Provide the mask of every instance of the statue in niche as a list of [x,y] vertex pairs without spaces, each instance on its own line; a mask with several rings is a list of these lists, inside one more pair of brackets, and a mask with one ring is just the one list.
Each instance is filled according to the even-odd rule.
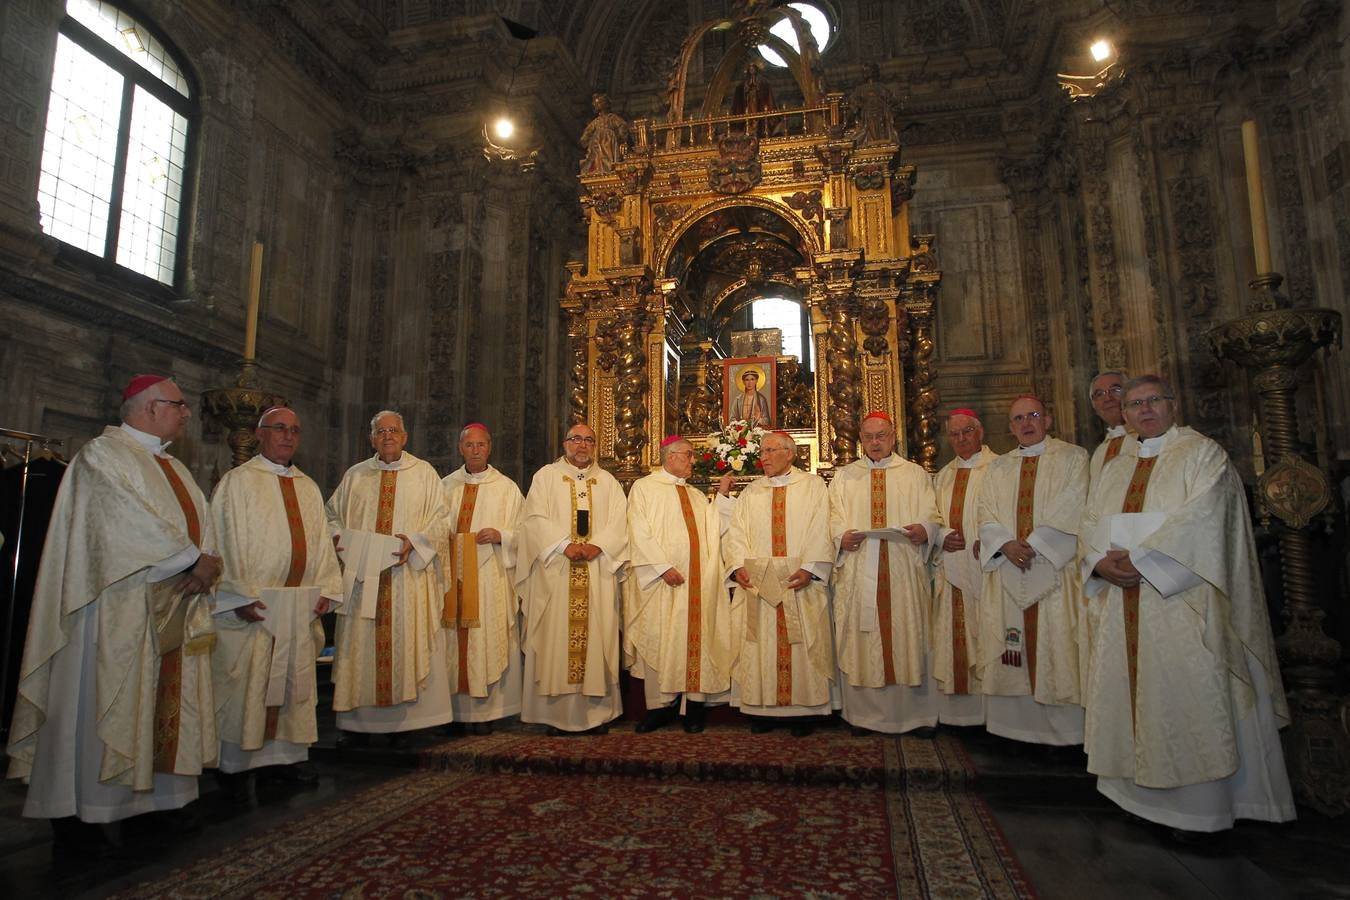
[[880,81],[879,67],[874,63],[868,63],[864,68],[864,82],[853,89],[852,100],[855,111],[856,128],[854,138],[859,146],[895,142],[897,138],[894,96]]
[[581,135],[580,142],[586,149],[586,157],[582,160],[580,172],[583,176],[609,174],[625,152],[631,139],[631,127],[622,117],[612,112],[608,96],[600,91],[592,94],[592,105],[596,115],[586,126]]

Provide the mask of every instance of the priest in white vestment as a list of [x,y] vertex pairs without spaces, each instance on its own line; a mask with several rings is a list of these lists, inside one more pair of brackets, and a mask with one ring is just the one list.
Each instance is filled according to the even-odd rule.
[[838,470],[829,486],[831,535],[838,550],[833,603],[836,651],[843,716],[858,734],[869,732],[899,733],[937,725],[936,701],[927,673],[932,595],[927,560],[938,531],[938,515],[930,475],[921,467],[895,453],[896,431],[889,415],[875,411],[866,416],[858,428],[863,457]]
[[977,507],[980,490],[990,463],[999,456],[985,444],[982,424],[973,409],[955,409],[947,418],[946,433],[956,456],[934,476],[940,528],[934,559],[934,604],[931,667],[939,722],[961,726],[982,725],[985,721],[985,701],[979,679],[978,642],[984,574],[975,554]]
[[1113,370],[1102,372],[1093,378],[1089,386],[1089,397],[1095,413],[1107,429],[1103,439],[1092,453],[1089,465],[1089,483],[1095,482],[1104,465],[1128,447],[1132,447],[1137,443],[1137,439],[1127,426],[1122,408],[1123,387],[1127,377],[1123,372]]
[[685,730],[691,734],[704,731],[707,703],[725,702],[730,692],[730,600],[721,569],[721,534],[734,505],[728,496],[733,477],[722,475],[716,503],[685,482],[693,472],[694,447],[686,438],[670,437],[660,447],[661,469],[634,482],[627,502],[631,568],[624,595],[624,644],[632,675],[643,680],[647,713],[635,729],[642,734],[657,729],[683,713]]
[[447,652],[455,723],[465,722],[477,733],[490,733],[494,721],[522,712],[523,662],[519,638],[519,603],[515,584],[516,558],[525,499],[515,483],[489,464],[492,448],[491,436],[485,425],[474,423],[462,428],[457,446],[465,464],[444,479],[451,535],[441,569],[445,591],[442,623],[447,630]]
[[225,567],[214,605],[217,640],[212,656],[217,725],[221,741],[220,769],[235,799],[248,802],[253,797],[252,770],[276,765],[278,777],[301,783],[313,783],[316,777],[300,764],[308,759],[308,747],[317,741],[316,702],[316,661],[324,646],[324,630],[319,618],[342,599],[342,574],[328,530],[322,494],[316,483],[292,463],[301,441],[300,417],[289,408],[271,408],[261,416],[255,432],[259,454],[225,474],[213,492],[211,508],[216,543]]
[[219,558],[201,550],[210,542],[209,506],[188,469],[165,451],[168,443],[180,436],[190,412],[177,385],[160,375],[134,377],[123,392],[122,425],[108,428],[78,451],[60,485],[36,584],[8,749],[10,777],[23,777],[29,785],[23,816],[53,819],[59,846],[92,848],[102,834],[77,823],[108,823],[146,812],[178,809],[198,797],[198,774],[216,763],[218,743],[214,724],[209,652],[213,637],[208,592],[221,570]]
[[1039,398],[1025,395],[1014,400],[1009,413],[1010,429],[1020,446],[989,464],[978,502],[979,554],[984,573],[977,668],[986,703],[986,728],[992,733],[1015,740],[1052,745],[1074,745],[1084,740],[1078,644],[1081,585],[1076,569],[1078,526],[1087,492],[1087,452],[1048,435],[1053,422]]
[[[1095,413],[1106,428],[1104,438],[1092,452],[1089,463],[1089,489],[1096,481],[1104,465],[1126,449],[1137,446],[1136,436],[1127,428],[1121,402],[1127,377],[1122,371],[1110,370],[1097,374],[1089,383],[1089,398]],[[1090,649],[1092,644],[1091,627],[1092,616],[1084,614],[1079,619],[1080,678],[1084,694],[1086,694]]]
[[735,587],[732,608],[732,704],[756,719],[751,731],[761,733],[774,728],[774,718],[797,718],[790,728],[794,736],[807,736],[813,729],[807,717],[829,715],[837,705],[828,587],[837,552],[829,533],[829,495],[824,480],[794,467],[797,445],[784,431],[765,435],[760,449],[764,476],[751,482],[738,497],[723,549],[723,566]]
[[376,414],[371,423],[371,443],[377,455],[351,467],[326,505],[330,531],[339,538],[339,552],[344,568],[344,602],[338,613],[333,666],[334,706],[345,743],[358,746],[368,742],[370,733],[388,733],[391,747],[405,746],[405,732],[448,723],[452,717],[444,631],[440,623],[443,600],[437,558],[446,546],[449,524],[443,485],[433,466],[405,451],[407,436],[401,414],[386,410]]
[[595,432],[583,422],[570,427],[564,440],[564,456],[536,472],[525,500],[525,518],[520,540],[517,587],[525,609],[525,662],[522,721],[547,725],[554,734],[607,730],[609,722],[622,713],[619,679],[620,582],[628,562],[626,500],[620,483],[596,462]]
[[1295,812],[1278,730],[1289,722],[1242,482],[1221,446],[1192,429],[1174,424],[1178,404],[1170,387],[1155,376],[1143,376],[1126,382],[1125,414],[1140,440],[1106,465],[1092,490],[1082,529],[1084,587],[1094,621],[1092,664],[1088,680],[1086,738],[1089,771],[1098,775],[1098,790],[1130,813],[1189,833],[1226,830],[1239,818],[1278,822],[1293,820]]

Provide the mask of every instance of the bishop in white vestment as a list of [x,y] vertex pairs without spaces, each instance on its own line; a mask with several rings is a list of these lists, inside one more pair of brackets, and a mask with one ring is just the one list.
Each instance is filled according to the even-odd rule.
[[521,713],[523,669],[518,620],[520,609],[515,580],[519,533],[523,518],[524,498],[516,484],[488,463],[493,445],[486,426],[474,422],[462,429],[458,446],[465,464],[443,480],[450,519],[450,541],[442,566],[445,594],[442,622],[446,629],[454,721],[468,723],[479,733],[489,732],[493,721]]
[[1123,412],[1122,401],[1126,376],[1119,371],[1106,371],[1095,376],[1089,385],[1089,396],[1095,413],[1107,428],[1102,440],[1092,452],[1089,464],[1089,483],[1095,482],[1104,465],[1127,449],[1137,444],[1137,439],[1127,426]]
[[985,722],[985,702],[979,679],[977,644],[980,627],[984,573],[974,552],[978,498],[988,466],[998,455],[985,445],[982,424],[972,409],[957,409],[947,419],[947,436],[957,456],[935,475],[940,530],[934,558],[934,605],[931,667],[940,723],[963,726],[979,725]]
[[986,728],[992,733],[1017,740],[1052,745],[1081,744],[1083,735],[1078,639],[1081,590],[1075,567],[1078,525],[1087,491],[1087,451],[1047,435],[1053,421],[1038,398],[1026,396],[1016,399],[1009,410],[1010,428],[1020,447],[990,462],[981,490],[977,513],[981,563],[985,572],[977,665],[986,701]]
[[527,495],[517,570],[517,588],[525,608],[525,662],[522,721],[545,724],[558,734],[604,729],[623,712],[618,682],[621,662],[619,641],[620,603],[619,584],[628,561],[626,503],[621,484],[595,462],[595,433],[588,425],[572,425],[564,441],[564,456],[536,472]]
[[[250,461],[227,472],[216,487],[211,506],[216,544],[225,566],[215,603],[216,645],[212,653],[217,723],[221,744],[220,770],[226,774],[244,773],[261,767],[299,763],[308,759],[308,746],[317,741],[316,704],[316,661],[325,641],[320,617],[342,599],[342,576],[329,531],[320,487],[292,462],[301,440],[299,416],[288,408],[274,408],[263,414],[255,431],[260,451]],[[289,777],[309,782],[313,775],[292,769]]]
[[[829,495],[823,479],[795,468],[796,444],[785,432],[768,433],[760,446],[764,477],[753,480],[738,496],[723,549],[723,565],[735,586],[732,609],[732,703],[745,713],[759,718],[751,730],[764,731],[772,727],[769,718],[829,715],[836,706],[835,675],[828,588],[836,554],[829,530]],[[806,736],[812,729],[805,721],[792,725],[793,735]]]
[[938,515],[930,475],[919,466],[895,454],[896,430],[888,414],[873,412],[858,426],[863,457],[837,471],[829,487],[831,534],[838,550],[833,603],[836,649],[843,718],[857,730],[898,733],[937,725],[937,708],[927,672],[932,594],[927,561],[937,530]]
[[1100,792],[1134,815],[1186,831],[1212,832],[1229,828],[1238,817],[1279,822],[1294,819],[1295,811],[1278,732],[1289,720],[1242,483],[1222,447],[1194,430],[1174,424],[1177,405],[1170,387],[1156,376],[1143,376],[1126,383],[1125,412],[1140,441],[1106,465],[1093,488],[1082,527],[1083,569],[1093,620],[1094,645],[1088,683],[1085,751]]
[[732,477],[722,477],[716,504],[685,481],[692,474],[694,448],[688,440],[673,436],[661,444],[661,469],[634,482],[628,500],[629,543],[632,567],[625,588],[624,645],[633,676],[642,679],[648,713],[636,728],[640,733],[657,729],[683,710],[686,732],[697,733],[703,731],[707,702],[725,701],[730,689],[730,600],[721,569],[721,532],[734,504],[727,496]]
[[[344,603],[339,610],[333,668],[334,704],[339,729],[357,734],[386,733],[395,747],[404,742],[397,734],[442,724],[452,720],[444,631],[440,624],[443,596],[436,559],[445,548],[449,525],[443,485],[433,466],[405,451],[407,436],[400,414],[383,410],[372,421],[371,443],[377,455],[351,467],[326,505],[330,531],[340,538],[339,550],[344,566]],[[357,744],[369,738],[347,738]]]
[[214,722],[209,653],[213,635],[207,592],[220,574],[220,559],[201,550],[211,540],[207,501],[185,466],[166,452],[168,442],[179,437],[190,412],[177,385],[161,376],[136,376],[123,391],[122,426],[107,428],[78,452],[60,486],[37,579],[8,749],[10,777],[22,777],[29,785],[23,816],[57,819],[76,817],[87,823],[108,823],[141,813],[176,809],[196,799],[202,767],[215,766],[218,746]]

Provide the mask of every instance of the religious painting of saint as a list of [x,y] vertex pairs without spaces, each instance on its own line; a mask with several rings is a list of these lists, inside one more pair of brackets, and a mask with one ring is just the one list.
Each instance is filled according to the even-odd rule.
[[723,374],[723,425],[733,421],[746,421],[766,429],[776,428],[777,419],[776,392],[776,357],[743,357],[722,360]]

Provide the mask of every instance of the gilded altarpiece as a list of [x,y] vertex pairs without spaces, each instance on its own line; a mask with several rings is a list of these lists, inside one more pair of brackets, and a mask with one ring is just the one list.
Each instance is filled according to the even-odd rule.
[[[815,346],[809,379],[785,356],[779,398],[786,430],[811,451],[811,467],[824,473],[858,458],[858,423],[868,410],[886,410],[896,421],[901,451],[933,470],[937,458],[933,318],[940,273],[929,236],[910,236],[909,213],[916,171],[901,162],[894,100],[872,75],[850,95],[828,92],[817,67],[814,44],[795,10],[748,3],[733,19],[713,19],[696,27],[685,40],[668,81],[666,117],[628,122],[609,111],[607,97],[595,95],[595,116],[582,135],[586,154],[579,179],[588,228],[587,259],[568,263],[570,278],[560,304],[568,317],[571,360],[570,419],[588,422],[597,432],[600,460],[628,482],[656,466],[660,441],[673,430],[694,438],[719,429],[723,387],[719,362],[729,351],[718,339],[733,317],[759,298],[786,297],[806,308]],[[686,77],[694,47],[713,29],[735,35],[700,101],[686,97]],[[772,46],[786,61],[798,91],[775,102],[756,61],[758,44]],[[784,17],[794,24],[801,53],[768,32]]]

